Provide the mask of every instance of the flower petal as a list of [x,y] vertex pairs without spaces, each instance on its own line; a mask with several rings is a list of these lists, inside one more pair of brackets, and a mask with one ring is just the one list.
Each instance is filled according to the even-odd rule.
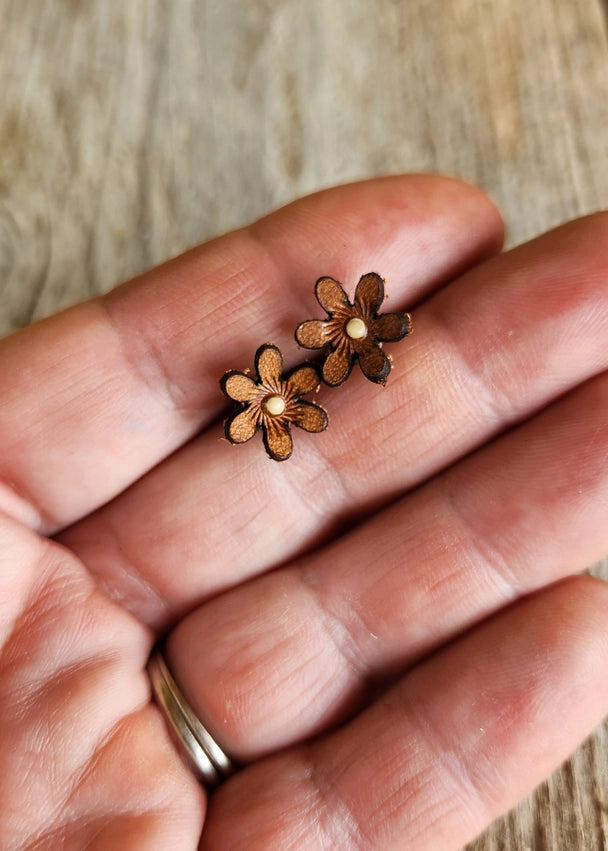
[[323,380],[330,386],[337,386],[343,383],[349,375],[352,367],[352,355],[344,346],[328,355],[323,366]]
[[332,314],[341,307],[350,305],[349,301],[340,283],[331,277],[326,276],[318,279],[315,286],[315,292],[318,302],[328,313]]
[[357,285],[355,293],[355,305],[358,310],[363,316],[370,317],[374,316],[382,303],[384,299],[384,282],[380,275],[374,272],[363,275],[360,279]]
[[404,338],[411,330],[412,324],[410,314],[394,313],[387,313],[382,315],[370,323],[372,334],[376,339],[385,342],[395,342]]
[[292,453],[293,443],[288,424],[281,420],[264,420],[264,443],[267,452],[270,457],[277,461],[282,461],[288,459]]
[[327,412],[320,406],[310,402],[300,401],[291,419],[294,424],[308,432],[315,433],[321,432],[325,430],[329,423]]
[[326,329],[326,323],[321,320],[307,320],[299,325],[295,332],[295,337],[298,344],[309,349],[317,349],[323,347],[327,342],[325,331]]
[[226,438],[232,443],[239,444],[244,443],[253,437],[258,427],[257,417],[255,411],[250,408],[246,409],[235,414],[226,421],[224,428]]
[[258,348],[255,355],[255,363],[257,372],[261,383],[267,387],[278,388],[281,379],[281,375],[283,368],[283,362],[282,355],[278,347],[272,344],[267,343]]
[[387,356],[379,346],[375,344],[370,345],[358,351],[358,356],[362,372],[370,380],[375,383],[385,384],[391,369],[391,363]]
[[311,364],[306,364],[294,369],[289,375],[286,382],[291,396],[300,396],[313,391],[320,385],[320,378],[318,368]]
[[243,402],[251,401],[258,388],[258,386],[252,378],[241,371],[233,370],[225,374],[220,381],[221,389],[227,396],[236,401]]

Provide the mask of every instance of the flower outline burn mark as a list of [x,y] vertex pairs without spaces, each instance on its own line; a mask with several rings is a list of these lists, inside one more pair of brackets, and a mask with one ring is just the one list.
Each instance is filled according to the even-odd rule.
[[225,436],[231,444],[244,443],[251,439],[260,428],[263,432],[263,439],[267,454],[275,461],[287,460],[292,455],[293,443],[290,428],[291,424],[313,433],[324,431],[328,425],[328,416],[326,410],[314,403],[301,400],[302,396],[319,388],[320,378],[318,367],[313,364],[301,364],[283,376],[283,358],[278,346],[267,343],[258,348],[255,355],[256,379],[246,372],[235,370],[227,371],[220,381],[222,392],[237,404],[236,410],[226,421],[224,427]]
[[382,349],[382,343],[399,341],[412,331],[412,322],[410,313],[377,313],[384,299],[384,280],[376,273],[370,272],[361,277],[356,288],[354,302],[350,302],[341,284],[329,276],[319,278],[315,286],[316,299],[329,316],[326,320],[308,319],[297,327],[295,337],[299,345],[309,349],[319,349],[327,347],[331,350],[323,365],[322,375],[325,383],[333,387],[341,385],[350,375],[354,362],[358,361],[364,375],[374,383],[385,385],[391,369],[391,361]]

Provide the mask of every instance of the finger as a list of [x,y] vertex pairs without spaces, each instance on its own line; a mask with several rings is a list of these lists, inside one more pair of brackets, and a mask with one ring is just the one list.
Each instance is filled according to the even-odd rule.
[[320,273],[327,268],[350,277],[376,263],[391,278],[394,297],[415,299],[466,267],[500,248],[501,227],[495,210],[480,192],[455,181],[428,176],[379,180],[330,191],[299,202],[252,226],[198,248],[100,299],[86,303],[0,342],[0,373],[3,377],[0,440],[3,450],[0,466],[0,507],[45,532],[63,527],[114,496],[218,415],[224,404],[217,384],[219,376],[233,364],[246,363],[259,344],[270,339],[281,345],[290,340],[302,314],[302,299]]
[[247,761],[315,734],[342,720],[367,698],[370,684],[389,681],[413,663],[515,599],[587,566],[608,552],[608,377],[606,373],[444,474],[347,535],[291,567],[275,571],[210,601],[180,623],[170,637],[169,650],[173,670],[196,710],[236,758]]
[[608,289],[604,284],[608,263],[608,215],[577,221],[482,265],[444,289],[415,312],[412,342],[403,345],[386,390],[355,377],[338,392],[325,391],[331,427],[319,437],[294,435],[294,454],[288,463],[271,464],[255,440],[238,448],[219,442],[214,429],[203,435],[94,517],[70,531],[65,540],[75,548],[108,589],[149,622],[161,626],[205,597],[290,558],[336,533],[344,517],[350,523],[427,478],[608,365]]
[[212,800],[201,846],[206,851],[229,847],[267,848],[297,845],[297,837],[307,837],[308,847],[406,848],[458,850],[545,778],[600,721],[608,709],[608,636],[605,614],[608,603],[608,586],[588,577],[571,579],[507,610],[414,669],[403,681],[353,722],[325,739],[255,764],[221,787]]

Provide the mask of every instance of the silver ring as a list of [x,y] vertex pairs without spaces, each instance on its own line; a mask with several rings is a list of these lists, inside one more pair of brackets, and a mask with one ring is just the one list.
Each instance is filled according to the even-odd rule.
[[175,740],[193,773],[209,788],[215,788],[235,771],[235,766],[194,713],[182,694],[169,669],[164,658],[161,646],[157,645],[153,651],[148,664],[148,671],[156,701]]

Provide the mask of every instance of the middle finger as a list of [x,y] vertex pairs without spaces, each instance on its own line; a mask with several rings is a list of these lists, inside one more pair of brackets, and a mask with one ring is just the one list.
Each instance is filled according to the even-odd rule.
[[378,684],[384,686],[420,659],[512,601],[597,560],[608,550],[608,475],[604,461],[608,445],[608,376],[605,372],[529,421],[472,455],[340,539],[288,567],[271,572],[209,601],[178,624],[167,643],[172,667],[195,709],[234,756],[246,762],[322,731],[351,714]]

